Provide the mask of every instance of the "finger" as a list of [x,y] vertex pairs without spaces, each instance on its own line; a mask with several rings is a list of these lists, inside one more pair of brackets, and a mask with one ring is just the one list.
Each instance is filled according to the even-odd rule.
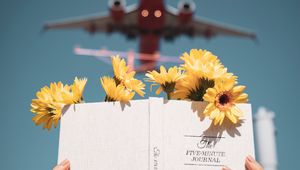
[[67,160],[63,166],[62,165],[63,170],[69,170],[70,168],[70,162],[68,161]]
[[66,159],[62,161],[59,165],[63,166],[69,162],[70,161]]
[[70,168],[70,164],[69,160],[66,159],[59,164],[52,169],[54,170],[69,170]]
[[223,169],[221,170],[231,170],[229,167],[225,166],[221,168]]
[[261,164],[257,163],[253,157],[249,155],[248,157],[247,155],[245,162],[245,166],[247,170],[263,170],[263,168],[259,165]]
[[64,170],[62,166],[60,165],[58,165],[54,167],[53,170]]

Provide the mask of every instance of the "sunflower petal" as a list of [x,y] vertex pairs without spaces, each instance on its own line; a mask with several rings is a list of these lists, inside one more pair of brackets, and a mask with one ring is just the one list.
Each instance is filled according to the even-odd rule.
[[208,88],[206,91],[205,95],[203,96],[203,100],[208,102],[212,102],[211,103],[215,101],[215,98],[217,94],[216,90],[213,88]]
[[248,94],[244,93],[240,95],[234,100],[236,103],[244,103],[248,102]]
[[215,119],[217,115],[218,116],[220,113],[221,112],[217,109],[213,110],[209,116],[210,119]]
[[237,118],[235,116],[234,117],[230,111],[226,111],[225,113],[227,118],[233,123],[236,124],[237,122]]
[[203,113],[205,114],[203,115],[208,115],[206,116],[210,115],[211,112],[215,109],[217,108],[215,107],[214,103],[209,103],[206,107]]
[[221,116],[219,121],[219,125],[223,125],[222,124],[224,120],[225,116],[224,112],[220,112]]
[[162,89],[163,90],[161,86],[156,90],[155,94],[156,92],[157,95],[161,93]]
[[247,86],[240,86],[242,85],[233,87],[232,92],[233,96],[236,97],[240,95],[244,90],[246,87]]
[[243,112],[236,106],[233,106],[231,109],[231,113],[236,116],[238,117],[242,117],[243,116]]

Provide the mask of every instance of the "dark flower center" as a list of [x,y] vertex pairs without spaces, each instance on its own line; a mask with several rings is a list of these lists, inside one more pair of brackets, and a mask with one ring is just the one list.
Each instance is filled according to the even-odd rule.
[[55,112],[55,109],[48,107],[46,109],[50,115],[50,116],[54,116],[55,115],[54,110]]
[[161,85],[163,90],[167,93],[170,93],[174,91],[176,83],[174,82],[166,82],[166,83]]
[[114,79],[117,87],[120,83],[121,85],[121,80],[119,80],[116,76],[113,77]]
[[210,80],[206,78],[200,78],[199,80],[199,84],[197,88],[190,91],[190,95],[189,93],[188,98],[192,100],[193,101],[203,101],[203,97],[206,92],[207,89],[210,88],[214,87],[214,80]]
[[219,98],[219,103],[222,105],[226,105],[228,102],[229,104],[230,98],[227,94],[222,94]]
[[117,101],[115,99],[110,97],[107,95],[105,97],[105,102],[112,102]]
[[161,85],[161,86],[163,90],[164,91],[168,94],[167,95],[168,100],[171,99],[170,93],[171,94],[175,89],[175,87],[176,83],[174,82],[164,82],[166,83]]

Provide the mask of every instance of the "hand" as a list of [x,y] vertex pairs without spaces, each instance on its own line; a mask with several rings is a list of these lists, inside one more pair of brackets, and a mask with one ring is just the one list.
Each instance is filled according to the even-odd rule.
[[[250,155],[246,157],[245,162],[245,169],[248,170],[263,170],[263,167],[256,161],[255,160],[252,156],[250,156]],[[227,167],[223,167],[222,170],[231,170],[231,169]]]
[[70,170],[70,164],[69,160],[66,159],[59,164],[52,169],[54,170]]

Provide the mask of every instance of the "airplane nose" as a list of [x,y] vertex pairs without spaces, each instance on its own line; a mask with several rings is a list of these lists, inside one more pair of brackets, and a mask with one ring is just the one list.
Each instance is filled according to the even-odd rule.
[[114,4],[116,7],[120,6],[121,4],[121,2],[119,1],[115,1]]
[[190,9],[190,5],[187,3],[186,2],[183,6],[184,9],[189,10]]

